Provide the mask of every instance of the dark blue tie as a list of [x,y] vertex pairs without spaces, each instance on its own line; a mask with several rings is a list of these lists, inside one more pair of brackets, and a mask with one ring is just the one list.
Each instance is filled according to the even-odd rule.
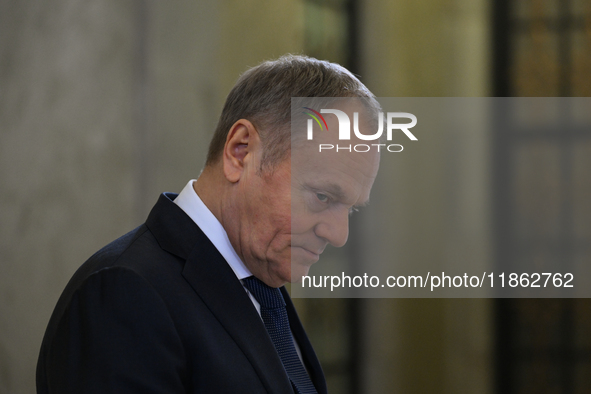
[[244,286],[249,290],[260,304],[261,308],[261,316],[266,328],[279,355],[296,393],[303,394],[318,394],[301,362],[296,351],[290,328],[284,299],[279,289],[270,287],[252,275],[251,277],[243,279]]

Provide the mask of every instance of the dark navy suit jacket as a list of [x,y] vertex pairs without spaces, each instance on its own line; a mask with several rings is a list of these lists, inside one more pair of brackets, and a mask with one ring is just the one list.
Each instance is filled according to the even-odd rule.
[[[161,196],[144,224],[103,248],[82,265],[70,281],[59,300],[46,330],[37,367],[37,390],[39,394],[60,393],[160,393],[164,394],[185,393],[294,393],[278,355],[256,310],[240,282],[227,263],[200,229],[173,201],[176,195],[166,193]],[[301,349],[302,357],[319,394],[326,393],[326,386],[322,370],[286,291],[282,288],[293,334]]]

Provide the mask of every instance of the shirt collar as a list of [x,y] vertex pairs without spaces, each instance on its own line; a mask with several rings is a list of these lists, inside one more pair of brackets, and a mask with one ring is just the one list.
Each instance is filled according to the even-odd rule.
[[193,183],[197,180],[191,179],[174,201],[199,227],[229,264],[239,280],[253,275],[239,257],[232,246],[225,230],[221,224],[209,209],[203,202],[193,188]]

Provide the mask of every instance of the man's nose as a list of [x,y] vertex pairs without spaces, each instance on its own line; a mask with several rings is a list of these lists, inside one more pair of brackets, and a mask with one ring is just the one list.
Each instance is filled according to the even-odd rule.
[[328,241],[327,242],[336,247],[343,247],[347,241],[349,232],[349,210],[340,210],[336,212],[329,212],[319,221],[315,227],[315,235]]

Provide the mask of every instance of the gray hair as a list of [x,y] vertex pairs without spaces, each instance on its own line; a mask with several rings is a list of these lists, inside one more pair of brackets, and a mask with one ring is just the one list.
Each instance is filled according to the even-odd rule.
[[209,147],[206,165],[212,165],[220,159],[230,129],[234,123],[240,119],[247,119],[254,125],[259,133],[263,148],[263,156],[261,162],[261,169],[271,169],[285,158],[290,151],[291,137],[291,97],[357,97],[364,98],[375,108],[380,108],[374,96],[351,72],[338,64],[298,55],[286,55],[276,60],[266,61],[242,74],[228,96]]

